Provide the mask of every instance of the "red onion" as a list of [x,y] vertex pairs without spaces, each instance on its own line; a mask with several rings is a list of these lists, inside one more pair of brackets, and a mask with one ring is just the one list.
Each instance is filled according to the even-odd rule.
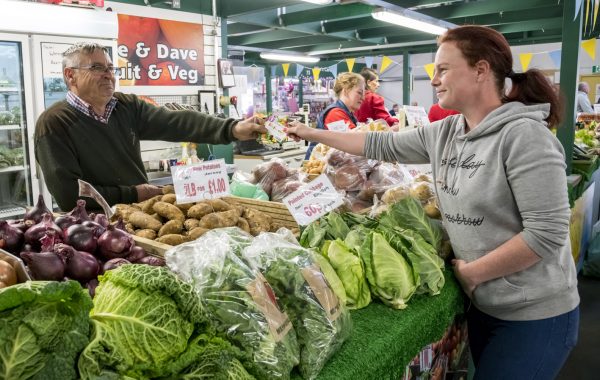
[[37,204],[26,212],[23,218],[25,220],[33,220],[37,225],[42,219],[44,214],[48,213],[48,214],[52,215],[51,209],[50,211],[45,204],[42,193],[41,195],[40,193]]
[[100,237],[106,230],[106,228],[98,223],[95,222],[90,220],[91,221],[84,221],[81,225],[85,226],[93,230],[94,234],[96,238]]
[[123,231],[125,231],[127,232],[124,221],[123,221],[122,217],[119,217],[117,221],[114,225],[114,227]]
[[110,260],[105,263],[104,262],[103,271],[105,272],[116,268],[122,265],[128,264],[132,264],[129,261],[123,258],[116,258]]
[[102,226],[106,228],[110,223],[110,222],[106,216],[105,214],[100,213],[95,215],[94,222],[95,222]]
[[40,223],[34,225],[27,230],[24,235],[26,243],[31,244],[34,250],[38,250],[41,246],[40,239],[49,231],[56,231],[56,237],[60,240],[64,239],[63,238],[62,230],[56,225],[52,219],[52,215],[48,213],[45,213]]
[[164,259],[153,256],[146,256],[136,262],[136,264],[145,264],[153,266],[165,266],[165,263]]
[[87,252],[79,251],[68,245],[64,244],[56,244],[54,250],[59,255],[66,261],[65,270],[65,274],[71,278],[78,281],[83,284],[97,277],[100,269],[99,263],[93,255]]
[[95,252],[97,245],[97,239],[94,234],[94,230],[82,224],[76,224],[71,226],[66,230],[65,235],[65,242],[74,248],[79,251],[84,251],[90,253]]
[[21,257],[25,262],[34,280],[40,280],[59,281],[63,280],[65,272],[65,264],[62,258],[54,252],[50,251],[46,251],[44,252],[21,252]]
[[24,232],[30,227],[35,224],[35,222],[31,220],[26,220],[28,221],[21,219],[19,220],[8,220],[7,222],[13,227],[18,229],[22,232]]
[[76,218],[76,223],[81,223],[88,220],[91,220],[85,208],[86,203],[84,199],[80,199],[78,200],[77,201],[77,206],[71,211],[67,214]]
[[55,219],[55,223],[64,231],[69,227],[72,225],[76,224],[77,221],[75,217],[72,216],[67,214],[63,214]]
[[14,226],[15,225],[11,225],[6,221],[0,221],[0,249],[4,249],[13,254],[18,253],[20,250],[24,240],[24,235],[22,231]]
[[125,258],[132,263],[136,263],[139,260],[146,256],[146,253],[144,249],[140,246],[133,246],[128,254]]
[[123,258],[127,256],[132,246],[134,246],[134,239],[130,234],[126,232],[109,225],[106,230],[98,239],[98,247],[101,255],[108,260],[116,258]]
[[86,285],[87,288],[91,297],[93,298],[95,295],[95,290],[99,283],[97,279],[91,279]]

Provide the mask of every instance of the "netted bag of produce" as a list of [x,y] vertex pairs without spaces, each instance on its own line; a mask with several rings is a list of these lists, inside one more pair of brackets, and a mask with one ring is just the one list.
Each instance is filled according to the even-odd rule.
[[[80,356],[78,366],[81,379],[100,379],[114,380],[126,378],[146,379],[153,378],[189,378],[195,376],[213,378],[227,378],[234,374],[245,374],[242,379],[251,379],[235,356],[236,352],[229,343],[215,337],[204,310],[192,286],[180,280],[167,268],[133,264],[125,265],[109,271],[101,276],[90,315],[94,330],[90,342]],[[211,351],[212,355],[207,357],[207,351]],[[201,360],[203,365],[197,365]]]
[[0,379],[70,380],[78,378],[75,370],[77,357],[88,341],[89,325],[88,313],[92,306],[88,292],[75,281],[58,282],[50,281],[31,281],[15,285],[0,290]]
[[289,316],[296,331],[300,347],[300,373],[304,379],[314,379],[328,360],[341,346],[351,333],[351,321],[349,312],[336,295],[310,250],[302,248],[288,230],[282,229],[277,233],[263,233],[256,237],[251,245],[243,250],[243,257],[254,267],[261,271],[272,286],[283,308]]
[[170,249],[165,254],[168,267],[185,281],[192,284],[207,310],[209,317],[217,330],[217,334],[226,338],[240,349],[243,355],[242,362],[245,368],[253,375],[261,379],[289,379],[291,370],[299,363],[299,350],[295,332],[287,314],[280,309],[272,288],[263,276],[244,262],[241,258],[242,250],[252,243],[253,236],[236,227],[218,229],[209,231],[196,240]]
[[271,198],[271,193],[274,182],[286,178],[291,174],[288,170],[288,165],[281,158],[276,158],[258,165],[252,170],[252,174],[254,177],[254,183],[258,184]]
[[281,202],[284,198],[295,191],[306,183],[307,179],[307,175],[305,172],[295,169],[291,169],[293,170],[288,170],[289,176],[283,179],[277,180],[272,184],[271,197],[271,201],[277,202]]
[[369,174],[377,164],[377,161],[371,160],[361,156],[357,156],[335,149],[330,149],[327,154],[325,172],[338,190],[351,191],[359,191],[366,181]]

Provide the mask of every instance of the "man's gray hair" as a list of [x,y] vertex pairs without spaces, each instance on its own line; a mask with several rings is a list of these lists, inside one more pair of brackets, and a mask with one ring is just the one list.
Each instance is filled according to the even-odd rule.
[[587,82],[580,82],[578,85],[578,91],[585,92],[587,93],[589,90],[589,86]]
[[106,47],[100,44],[92,42],[77,42],[66,50],[62,55],[63,56],[62,65],[63,70],[67,67],[78,67],[80,64],[80,58],[83,56],[88,56],[92,54],[97,50],[101,50],[108,54],[108,51]]

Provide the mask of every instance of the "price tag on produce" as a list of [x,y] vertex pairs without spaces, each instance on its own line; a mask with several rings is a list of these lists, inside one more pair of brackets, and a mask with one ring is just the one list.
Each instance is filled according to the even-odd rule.
[[343,203],[343,198],[336,190],[327,176],[322,174],[311,182],[299,188],[282,200],[298,224],[304,226],[319,218],[338,207]]
[[199,201],[205,199],[212,199],[230,195],[229,179],[227,173],[226,164],[223,159],[206,161],[197,164],[181,166],[181,165],[171,167],[173,182],[177,203],[184,204]]
[[272,115],[273,116],[269,117],[265,123],[265,127],[271,136],[272,136],[279,142],[283,141],[287,138],[287,134],[284,131],[285,126],[278,122],[278,119]]
[[348,129],[348,125],[346,122],[342,120],[337,120],[339,121],[332,122],[328,124],[327,125],[327,129],[331,131],[334,131],[347,132],[349,128]]

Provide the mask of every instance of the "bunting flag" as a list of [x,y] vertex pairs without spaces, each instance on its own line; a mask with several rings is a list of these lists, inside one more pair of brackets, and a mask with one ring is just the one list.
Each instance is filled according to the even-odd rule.
[[365,61],[366,67],[371,68],[373,63],[373,57],[364,57]]
[[553,62],[557,69],[560,69],[561,63],[561,50],[556,50],[548,53]]
[[296,64],[296,76],[300,76],[304,70],[305,67],[303,66],[304,65]]
[[284,76],[287,77],[288,75],[289,68],[290,64],[288,63],[283,63],[282,65]]
[[337,64],[333,64],[333,65],[329,67],[329,70],[332,74],[335,79],[337,76],[337,70],[338,72]]
[[574,17],[573,20],[575,20],[579,13],[581,8],[581,4],[582,0],[576,0],[575,7]]
[[594,38],[581,42],[581,46],[584,50],[591,58],[593,60],[595,60],[595,58],[596,38]]
[[424,68],[430,79],[431,80],[433,80],[435,65],[434,63],[429,63],[424,66]]
[[385,56],[384,55],[381,62],[380,73],[382,73],[394,62],[389,57]]
[[520,63],[521,61],[522,70],[523,72],[527,71],[533,55],[533,53],[520,53],[519,55]]
[[353,67],[355,62],[355,58],[347,58],[346,61],[348,68],[348,72],[352,72],[353,71]]
[[317,67],[314,67],[312,70],[313,76],[315,81],[317,81],[319,78],[320,73],[321,69]]

